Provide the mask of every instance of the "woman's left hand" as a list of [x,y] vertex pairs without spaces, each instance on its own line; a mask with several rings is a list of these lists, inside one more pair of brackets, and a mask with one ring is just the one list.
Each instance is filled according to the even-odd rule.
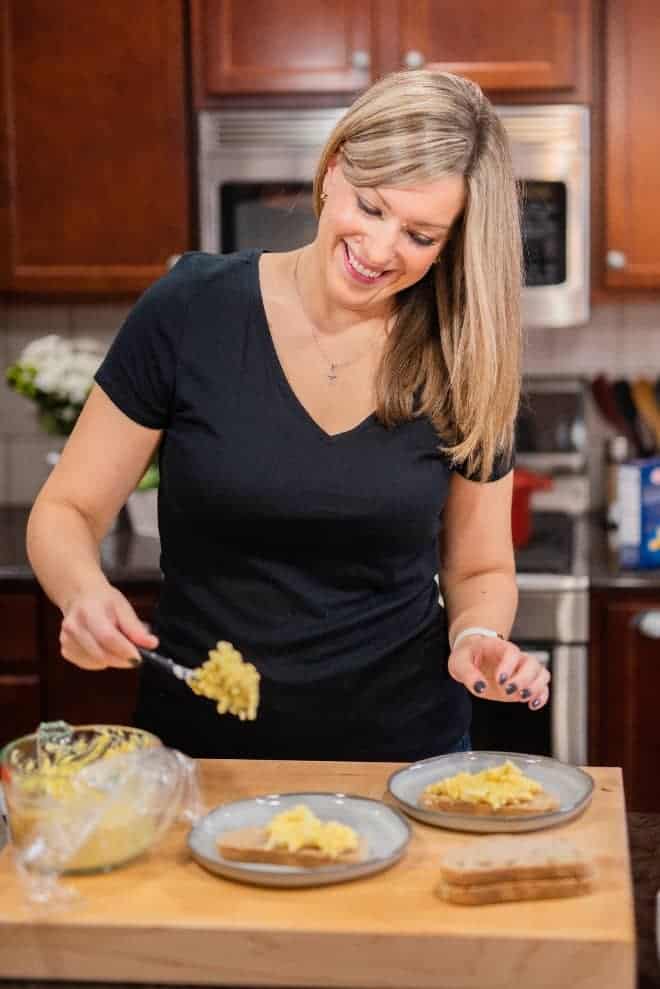
[[539,710],[548,702],[550,673],[535,657],[522,651],[512,642],[492,637],[474,635],[465,637],[450,654],[448,664],[449,674],[476,696],[491,700],[526,703],[531,710]]

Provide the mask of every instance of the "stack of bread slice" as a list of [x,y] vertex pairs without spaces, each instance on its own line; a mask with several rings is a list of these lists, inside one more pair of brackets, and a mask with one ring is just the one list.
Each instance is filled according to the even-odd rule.
[[594,885],[595,871],[593,860],[569,840],[560,836],[520,837],[497,836],[477,840],[449,851],[443,857],[440,864],[441,879],[436,890],[441,898],[450,903],[471,905],[572,896],[590,892]]

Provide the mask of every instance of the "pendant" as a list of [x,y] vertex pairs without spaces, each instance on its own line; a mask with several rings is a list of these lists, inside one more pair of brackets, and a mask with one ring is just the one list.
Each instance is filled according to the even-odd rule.
[[330,369],[327,375],[328,379],[331,383],[335,381],[337,377],[336,370],[336,365],[331,363]]

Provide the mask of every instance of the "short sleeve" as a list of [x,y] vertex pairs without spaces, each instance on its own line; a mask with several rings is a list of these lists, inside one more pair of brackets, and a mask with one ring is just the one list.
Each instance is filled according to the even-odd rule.
[[[489,483],[501,479],[511,471],[515,465],[515,449],[509,454],[500,451],[496,456],[490,473],[483,483]],[[467,479],[479,482],[480,480],[478,473],[476,475],[469,473],[464,463],[456,466],[453,469]]]
[[118,332],[95,376],[95,380],[116,406],[138,424],[155,429],[165,428],[170,422],[174,401],[178,356],[190,295],[194,293],[197,254],[191,253],[183,256],[171,270],[146,290],[131,310]]

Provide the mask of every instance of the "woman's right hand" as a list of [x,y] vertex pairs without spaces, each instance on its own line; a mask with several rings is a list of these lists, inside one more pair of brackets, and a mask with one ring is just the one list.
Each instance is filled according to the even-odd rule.
[[98,670],[110,667],[121,668],[134,668],[139,657],[137,646],[155,650],[158,644],[158,639],[139,618],[132,606],[123,594],[108,583],[101,587],[87,591],[77,596],[69,603],[64,612],[60,634],[61,653],[64,658],[82,669]]

